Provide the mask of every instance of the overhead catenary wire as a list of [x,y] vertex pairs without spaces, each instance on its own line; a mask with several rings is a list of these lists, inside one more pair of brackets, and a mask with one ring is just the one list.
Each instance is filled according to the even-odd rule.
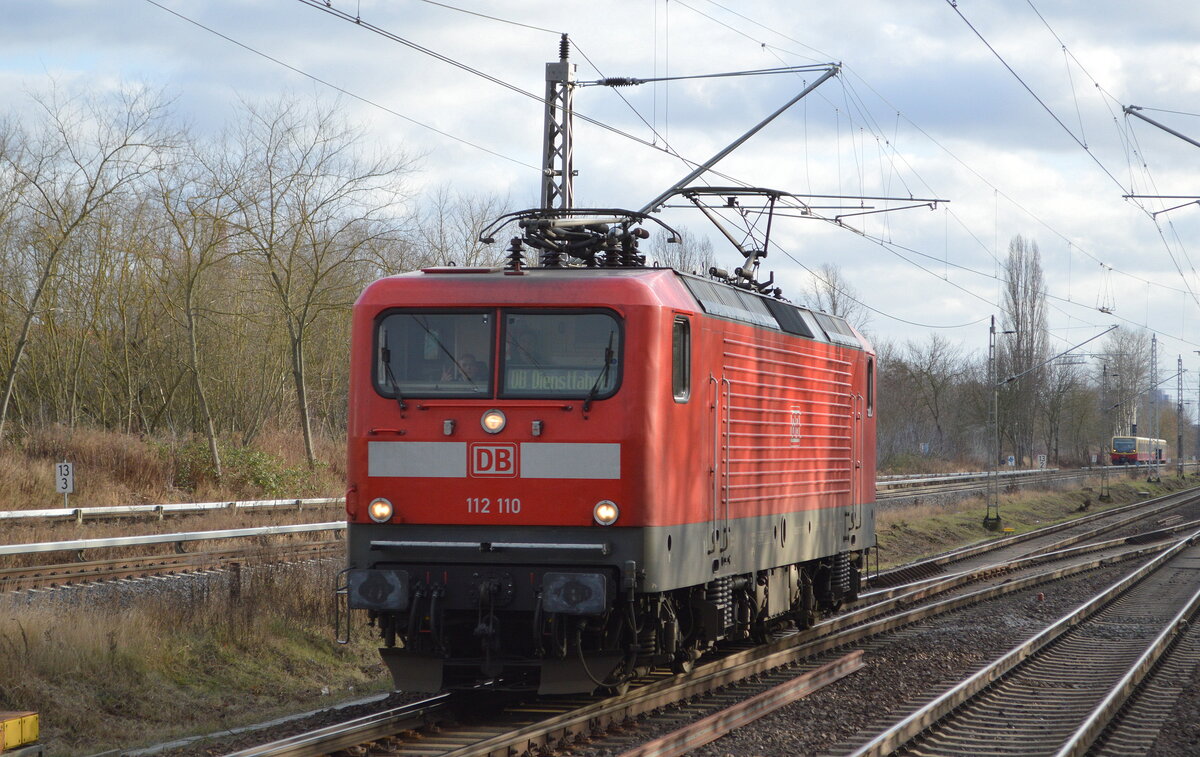
[[808,273],[844,297],[854,302],[872,312],[889,319],[909,325],[938,330],[949,330],[969,327],[986,321],[991,316],[985,316],[979,319],[961,324],[941,325],[918,322],[906,319],[884,311],[870,305],[862,300],[855,297],[834,285],[824,277],[802,262],[790,252],[781,248],[777,248],[795,263]]
[[[496,156],[515,162],[535,170],[541,170],[531,165],[480,146],[424,124],[418,121],[386,108],[335,85],[318,78],[276,59],[262,53],[252,48],[204,26],[201,24],[195,24],[198,26],[225,39],[230,42],[238,45],[279,65],[281,65],[306,77],[331,88],[370,105],[381,109],[392,114],[410,121],[416,124],[469,146],[477,148]],[[853,98],[855,110],[859,108],[861,101],[856,91],[852,88],[848,91],[843,93],[845,97]],[[890,143],[886,138],[882,138],[876,133],[872,132],[880,145],[881,152],[889,152],[883,148],[894,144],[894,140]],[[160,5],[152,0],[147,1],[190,22],[195,23],[183,16]],[[856,143],[855,150],[855,159],[861,161],[861,146]],[[863,120],[869,122],[869,111],[864,109],[861,113]],[[686,161],[686,159],[679,155],[672,149],[662,150],[671,154],[675,154],[679,159]],[[898,172],[895,177],[903,182],[904,178],[904,174]],[[962,224],[962,220],[955,215],[957,223]],[[947,263],[946,258],[944,256],[937,259]],[[1171,287],[1163,287],[1175,291],[1182,291]],[[1174,339],[1178,339],[1168,334],[1162,335]],[[897,110],[897,123],[899,122],[900,114]],[[1115,272],[1122,275],[1130,275],[1120,271]],[[1149,282],[1156,286],[1164,286],[1154,282]],[[903,163],[903,155],[898,156]],[[859,135],[860,141],[862,132],[860,128]],[[1167,227],[1174,233],[1173,227]],[[894,150],[891,158],[895,159]],[[948,211],[952,216],[954,211]],[[543,31],[549,31],[551,30],[537,29]],[[859,171],[861,177],[861,164]],[[1131,276],[1131,278],[1140,278],[1135,276]],[[849,107],[845,108],[848,112]],[[1165,232],[1159,232],[1164,234],[1165,237]],[[540,100],[542,98],[534,98]],[[945,278],[941,276],[937,278]],[[952,263],[949,265],[956,265]]]
[[[1127,189],[1079,137],[1072,132],[1058,116],[1024,80],[971,22],[965,16],[955,0],[947,0],[948,4],[962,20],[1005,68],[1054,120],[1084,151],[1117,186],[1121,188],[1126,197],[1135,193]],[[1200,310],[1200,301],[1184,274],[1170,246],[1163,238],[1164,246],[1186,289]],[[1030,0],[1026,1],[1046,26],[1065,51],[1067,47]],[[1139,203],[1138,207],[1153,220],[1155,215]],[[1190,256],[1186,255],[1186,250],[1181,247],[1181,251],[1191,266]]]
[[420,2],[472,16],[532,30],[549,33],[558,36],[566,32],[559,30],[554,30],[526,23],[511,20],[470,10],[434,0],[419,0]]
[[1195,117],[1200,117],[1200,113],[1195,113],[1183,111],[1166,109],[1157,108],[1146,106],[1141,106],[1141,109],[1150,111],[1167,113]]
[[576,81],[575,86],[603,86],[612,87],[635,86],[649,83],[726,78],[746,76],[774,75],[794,73],[808,73],[822,71],[827,68],[829,64],[815,64],[811,65],[788,65],[769,68],[705,74],[696,74],[642,78],[632,77],[609,77],[594,81]]
[[259,50],[195,20],[154,0],[144,0],[148,3],[230,43],[317,83],[389,114],[464,145],[510,162],[541,172],[540,167],[478,144],[438,128],[362,96]]
[[[355,17],[354,22],[359,25],[381,34],[401,43],[427,53],[433,55],[439,59],[452,64],[476,74],[483,76],[488,79],[494,82],[532,98],[539,101],[543,99],[533,94],[514,86],[502,81],[495,77],[491,77],[491,76],[465,65],[451,59],[446,56],[442,56],[429,50],[428,49],[410,42],[398,36],[367,23],[362,22],[360,18]],[[616,129],[615,128],[589,118],[586,116],[577,113],[576,115],[582,119],[589,122],[600,126],[632,139],[647,146],[662,150],[665,152],[676,155],[677,157],[681,157],[676,153],[672,150],[663,148],[659,148],[657,145],[638,138]],[[337,11],[327,6],[324,6],[317,3],[317,0],[299,0],[306,4],[324,11],[332,13],[336,15],[344,17],[346,20],[350,20],[349,14],[339,11]],[[684,3],[679,3],[692,10],[699,13],[709,19],[713,18],[689,6]],[[857,162],[859,160],[858,152],[856,149],[855,156]],[[731,29],[728,25],[722,24]],[[1069,129],[1065,129],[1070,133],[1071,133]],[[1098,160],[1093,155],[1093,159]],[[1118,181],[1118,186],[1120,186],[1120,182]],[[1000,57],[998,53],[996,57]],[[987,44],[985,39],[984,41],[986,45]],[[967,22],[969,27],[971,25]],[[963,21],[966,21],[965,17]],[[723,23],[718,21],[717,23]],[[1002,63],[1003,61],[1002,57],[1001,59]],[[1051,112],[1052,116],[1054,114]],[[1058,120],[1056,116],[1054,117]],[[765,47],[765,43],[763,46]],[[1101,166],[1103,168],[1102,163]],[[1186,286],[1186,280],[1185,283]]]
[[[505,89],[545,105],[546,101],[543,97],[449,56],[426,47],[354,15],[325,4],[324,0],[298,0],[296,1],[385,38],[490,82]],[[575,110],[572,115],[578,119],[655,150],[672,154],[670,151],[654,143]]]
[[[1073,249],[1100,264],[1110,265],[1114,273],[1138,282],[1169,291],[1190,293],[1186,290],[1150,280],[1119,268],[1102,259],[1075,240],[1068,237],[1011,195],[1001,189],[947,146],[906,115],[879,92],[849,64],[843,63],[843,71],[848,75],[840,78],[842,85],[854,92],[852,80],[857,80],[896,114],[897,132],[900,118],[994,192],[1055,236],[1072,245]],[[784,53],[798,58],[811,59],[807,56],[771,44],[734,27],[679,0],[674,0],[678,4],[746,39],[784,63],[779,54]],[[705,1],[766,31],[781,38],[823,55],[824,53],[772,27],[712,0]],[[895,139],[890,139],[879,129],[873,129],[885,145],[893,148],[891,152],[893,159],[897,159],[920,180],[927,190],[934,192],[917,170],[899,153],[894,149]],[[963,229],[974,236],[967,225],[952,208],[947,211]],[[1002,263],[986,245],[982,245],[996,260],[997,264]],[[864,120],[873,121],[864,106]],[[897,174],[897,178],[904,182],[902,174]],[[861,102],[861,98],[856,95],[854,100]]]
[[[1108,266],[1112,272],[1147,285],[1185,294],[1193,294],[1185,278],[1183,282],[1187,289],[1183,289],[1147,279],[1136,274],[1119,269],[1103,260],[1052,226],[1045,220],[999,188],[947,147],[900,111],[892,106],[897,115],[897,120],[902,117],[909,124],[942,150],[958,163],[992,189],[998,197],[1002,197],[1056,236],[1069,244],[1074,249],[1097,262]],[[762,49],[778,57],[777,51],[786,53],[800,58],[807,58],[807,56],[783,49],[756,38],[739,29],[693,7],[687,3],[680,0],[676,0],[676,3],[753,42]],[[810,51],[815,49],[778,31],[778,29],[762,24],[747,16],[711,0],[705,0],[715,6],[783,38],[801,45]],[[1144,328],[1165,338],[1173,339],[1182,343],[1191,345],[1195,343],[1176,335],[1165,332],[1152,326],[1147,318],[1147,323],[1140,323],[1131,319],[1120,316],[1115,316],[1120,320],[1128,324]],[[876,91],[850,65],[844,65],[844,69],[850,77],[863,83],[877,97],[882,101],[890,105],[885,98]],[[1053,294],[1047,290],[1047,298],[1077,308],[1093,309],[1076,302]],[[947,209],[950,216],[955,218],[956,222],[974,237],[969,227],[952,209]],[[920,179],[920,173],[915,171],[907,162],[903,156],[893,151],[892,155],[904,163]],[[890,244],[889,240],[876,237],[871,239],[885,248]],[[852,89],[848,79],[843,78],[843,86]],[[995,279],[999,282],[1003,280],[998,276],[980,273]],[[1110,99],[1114,100],[1097,82],[1097,86]],[[987,246],[975,237],[983,249],[988,250]],[[989,251],[993,258],[1000,264],[998,257],[994,253]],[[937,275],[921,266],[916,265],[932,275]],[[889,147],[892,143],[885,138],[881,137]],[[975,293],[964,290],[969,292],[971,296],[978,297]],[[1068,53],[1074,61],[1074,55],[1067,50]],[[978,298],[985,302],[991,302],[984,298]],[[1117,186],[1122,186],[1120,181],[1116,181]],[[815,51],[824,56],[823,51]],[[1095,156],[1091,156],[1093,160],[1098,160]],[[1051,303],[1055,309],[1061,309]],[[1080,68],[1087,72],[1080,63]],[[1108,170],[1101,164],[1101,169]],[[896,253],[895,249],[890,249],[891,252]]]
[[1106,175],[1119,187],[1124,191],[1124,186],[1087,146],[1058,116],[1012,67],[1003,57],[966,17],[958,6],[956,0],[945,0],[948,4],[968,27],[1019,83],[1051,117],[1092,159],[1102,171]]
[[[1013,204],[1048,230],[1064,240],[1075,249],[1119,274],[1152,286],[1156,286],[1171,291],[1192,294],[1190,286],[1184,278],[1184,283],[1188,288],[1183,290],[1146,279],[1131,273],[1118,269],[1108,264],[1051,226],[1044,220],[1007,194],[1001,191],[993,184],[926,131],[906,116],[905,121],[914,127],[928,139],[949,155],[957,162],[994,190],[998,196],[1003,196],[1005,200]],[[827,55],[823,52],[818,50],[780,32],[776,28],[765,25],[743,14],[711,0],[706,0],[710,4],[722,9],[763,29],[804,47],[809,50],[813,50],[824,57],[837,57]],[[759,40],[732,26],[683,2],[677,0],[677,4],[681,5],[745,38],[755,42],[764,50],[769,51],[778,58],[777,50],[782,50]],[[845,69],[851,76],[860,80],[882,101],[886,103],[886,99],[872,88],[852,67],[847,65]],[[1126,318],[1120,318],[1126,322],[1146,328],[1165,337],[1191,343],[1169,334],[1165,334],[1150,327],[1149,323],[1139,324]],[[946,211],[965,229],[970,233],[969,227],[950,209]],[[1047,291],[1048,297],[1061,300],[1066,303],[1078,307],[1078,303],[1073,302],[1069,299],[1058,298]],[[1117,101],[1096,81],[1096,85],[1112,102]],[[902,157],[893,151],[893,155],[904,161],[909,170],[913,170]],[[791,51],[784,51],[801,58],[808,57]],[[1079,63],[1081,69],[1095,82],[1094,78],[1089,74],[1083,66]],[[897,123],[902,114],[899,110],[895,109],[897,116]],[[1074,55],[1067,50],[1067,54],[1078,63]],[[843,87],[850,87],[846,79],[843,79]],[[881,244],[886,244],[886,240],[876,240]],[[990,252],[991,256],[996,257],[995,253]],[[987,249],[986,245],[982,245],[983,249]],[[914,172],[919,178],[920,173]],[[1098,160],[1094,155],[1092,160]],[[998,257],[997,264],[1001,264]],[[1122,186],[1118,180],[1118,186]],[[999,277],[993,277],[1000,281]]]

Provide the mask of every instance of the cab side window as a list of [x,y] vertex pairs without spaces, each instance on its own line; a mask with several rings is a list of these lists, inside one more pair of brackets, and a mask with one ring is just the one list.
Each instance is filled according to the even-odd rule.
[[867,417],[873,417],[875,387],[874,362],[874,358],[868,358],[867,363],[866,397]]
[[672,340],[672,388],[674,399],[678,402],[687,402],[690,396],[690,361],[690,320],[685,316],[676,316],[673,323]]

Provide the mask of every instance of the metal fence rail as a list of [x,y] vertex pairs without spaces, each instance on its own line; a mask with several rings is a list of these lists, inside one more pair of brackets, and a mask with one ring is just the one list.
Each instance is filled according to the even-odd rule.
[[[941,474],[930,476],[913,477],[893,476],[880,477],[876,482],[876,488],[890,488],[904,486],[919,486],[937,483],[943,483],[962,482],[974,480],[986,480],[990,474],[986,472],[971,472],[967,473]],[[999,478],[1023,477],[1060,472],[1059,468],[1016,470],[1008,471],[997,471],[995,475]]]
[[[138,516],[147,516],[162,519],[166,516],[225,510],[241,510],[298,509],[344,504],[342,496],[325,498],[257,500],[91,507],[39,509],[0,511],[0,521],[33,520],[74,520],[80,524],[86,519],[96,520]],[[894,475],[877,477],[876,487],[881,489],[983,479],[988,476],[985,471],[923,476]],[[1001,477],[1019,477],[1054,472],[1059,469],[1002,471],[996,474]]]
[[148,535],[5,545],[0,545],[0,556],[30,554],[61,551],[78,551],[102,548],[137,546],[155,544],[181,544],[185,542],[203,541],[326,531],[343,531],[346,527],[346,521],[310,524],[268,526],[249,528]]
[[141,505],[20,510],[14,511],[0,511],[0,520],[38,519],[59,520],[73,519],[80,523],[86,518],[99,519],[145,515],[161,518],[166,515],[188,514],[216,510],[245,510],[287,508],[298,509],[344,503],[344,498],[284,499]]

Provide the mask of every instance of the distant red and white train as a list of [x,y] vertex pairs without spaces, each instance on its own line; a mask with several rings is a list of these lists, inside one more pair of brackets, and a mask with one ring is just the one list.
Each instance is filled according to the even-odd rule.
[[[585,268],[562,265],[545,248],[579,239],[568,218],[550,218],[515,244],[506,269],[434,268],[379,280],[366,289],[354,306],[348,440],[348,564],[341,592],[350,609],[368,611],[383,640],[382,654],[400,690],[429,691],[474,685],[483,679],[554,694],[617,686],[651,665],[682,669],[722,639],[758,637],[787,622],[803,625],[858,592],[865,551],[875,544],[875,357],[867,341],[843,320],[720,281],[640,264],[638,219],[589,229],[600,249]],[[522,266],[523,245],[540,248],[543,267]]]
[[1123,436],[1113,436],[1111,447],[1111,461],[1113,465],[1144,464],[1154,462],[1164,462],[1166,453],[1166,441],[1161,439],[1152,439],[1143,437]]

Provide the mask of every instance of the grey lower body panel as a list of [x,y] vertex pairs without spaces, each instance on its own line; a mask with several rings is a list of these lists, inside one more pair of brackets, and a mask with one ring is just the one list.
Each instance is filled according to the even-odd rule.
[[618,570],[626,582],[629,568],[636,568],[638,591],[659,592],[707,583],[717,578],[803,562],[874,546],[875,504],[859,505],[673,526],[623,527],[502,526],[397,524],[352,525],[347,536],[350,568],[369,568],[381,564],[448,564],[502,567],[516,564],[571,567],[608,566]]
[[875,504],[869,503],[851,508],[835,508],[735,519],[714,526],[708,523],[679,526],[644,528],[642,541],[645,575],[640,589],[655,592],[705,583],[721,577],[805,562],[841,553],[859,551],[875,545]]

